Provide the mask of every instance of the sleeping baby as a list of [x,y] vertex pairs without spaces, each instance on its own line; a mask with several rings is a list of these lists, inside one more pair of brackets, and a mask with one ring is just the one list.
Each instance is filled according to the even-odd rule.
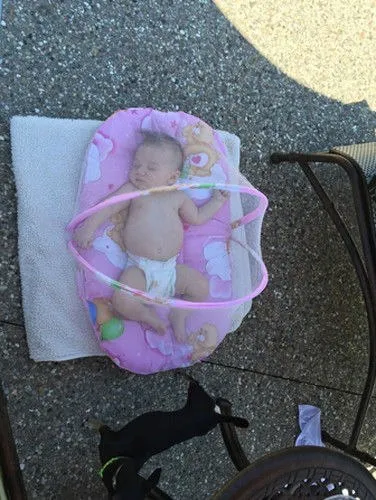
[[[123,242],[128,257],[126,266],[118,280],[125,285],[162,297],[176,297],[195,302],[205,301],[209,293],[208,283],[205,277],[196,270],[185,265],[177,264],[177,256],[183,244],[183,222],[193,225],[203,224],[211,219],[228,199],[228,192],[215,190],[210,200],[199,208],[192,201],[183,191],[164,191],[122,202],[104,209],[87,218],[76,230],[74,238],[79,246],[86,248],[92,244],[96,230],[108,219],[123,210],[126,215],[123,233]],[[153,132],[143,132],[143,141],[135,153],[133,164],[129,173],[129,180],[110,196],[175,184],[181,173],[184,157],[182,147],[178,141],[166,134]],[[115,290],[112,299],[112,305],[115,311],[126,319],[149,324],[158,334],[165,334],[167,326],[158,315],[153,307],[128,294]],[[177,308],[171,310],[169,318],[177,340],[181,342],[185,341],[185,325],[186,311]]]

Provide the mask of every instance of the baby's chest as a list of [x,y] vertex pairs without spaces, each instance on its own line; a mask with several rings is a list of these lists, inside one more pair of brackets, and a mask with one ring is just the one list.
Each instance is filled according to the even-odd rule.
[[178,217],[178,207],[177,203],[174,203],[174,200],[169,200],[165,198],[159,198],[153,195],[149,195],[139,199],[133,200],[130,208],[133,213],[138,213],[141,217],[141,215],[146,216],[154,215],[155,217],[168,218]]

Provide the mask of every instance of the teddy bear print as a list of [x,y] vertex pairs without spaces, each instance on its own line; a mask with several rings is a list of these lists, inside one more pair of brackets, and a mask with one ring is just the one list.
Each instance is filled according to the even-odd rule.
[[183,131],[183,135],[186,141],[183,147],[185,157],[189,164],[189,168],[188,175],[195,176],[206,177],[211,175],[211,169],[215,163],[219,160],[220,156],[213,146],[214,137],[212,129],[205,122],[200,121],[195,124],[184,127]]
[[198,330],[190,334],[188,338],[188,344],[192,346],[193,350],[191,357],[191,361],[194,362],[207,357],[214,351],[217,345],[218,341],[218,334],[217,329],[215,325],[210,323],[204,323]]

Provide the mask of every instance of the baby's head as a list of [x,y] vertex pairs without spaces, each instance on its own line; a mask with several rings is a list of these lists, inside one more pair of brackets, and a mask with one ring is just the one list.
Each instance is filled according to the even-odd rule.
[[183,165],[183,151],[179,142],[175,139],[167,134],[160,132],[142,131],[143,141],[137,149],[135,153],[133,164],[130,174],[130,181],[139,189],[143,190],[155,187],[174,184],[180,175]]

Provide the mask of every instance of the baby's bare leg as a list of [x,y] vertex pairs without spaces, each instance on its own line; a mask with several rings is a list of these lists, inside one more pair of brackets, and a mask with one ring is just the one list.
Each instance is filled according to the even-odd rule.
[[[145,322],[159,333],[164,334],[166,330],[166,326],[156,313],[153,308],[146,305],[137,298],[123,292],[116,290],[113,295],[112,302],[114,309],[126,319],[139,322]],[[133,288],[145,291],[146,289],[146,281],[145,276],[142,270],[136,267],[130,267],[123,272],[119,279],[120,282]]]
[[[202,302],[206,300],[209,294],[209,285],[207,280],[201,273],[194,269],[184,265],[177,265],[176,270],[176,276],[175,295],[183,297],[181,299],[196,302]],[[174,308],[171,312],[169,317],[176,337],[179,342],[186,342],[185,320],[189,313],[189,310]]]

